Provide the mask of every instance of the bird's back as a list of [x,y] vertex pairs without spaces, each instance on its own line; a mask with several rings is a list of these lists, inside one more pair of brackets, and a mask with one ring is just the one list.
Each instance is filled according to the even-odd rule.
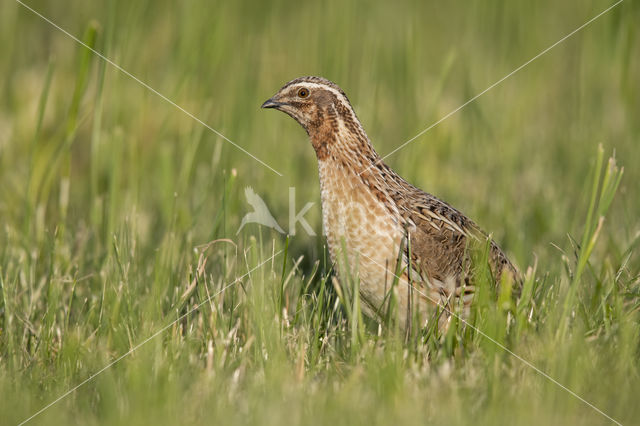
[[468,283],[470,276],[472,250],[481,250],[488,244],[487,256],[492,274],[498,282],[501,278],[503,273],[507,273],[513,282],[519,282],[518,271],[497,244],[490,239],[484,231],[463,213],[436,197],[413,186],[382,163],[375,167],[384,170],[388,177],[384,182],[404,220],[410,236],[411,249],[415,257],[415,261],[427,277],[442,280],[454,277],[457,286]]

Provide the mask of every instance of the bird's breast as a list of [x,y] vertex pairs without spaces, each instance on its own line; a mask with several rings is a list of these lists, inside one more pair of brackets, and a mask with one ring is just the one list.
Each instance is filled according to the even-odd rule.
[[[387,204],[351,170],[333,160],[319,160],[319,169],[321,191],[323,226],[332,262],[342,268],[346,266],[355,274],[356,270],[360,280],[361,292],[364,297],[374,302],[384,297],[385,286],[393,281],[393,275],[403,234],[398,219],[393,212],[392,206]],[[346,260],[348,265],[342,264]]]

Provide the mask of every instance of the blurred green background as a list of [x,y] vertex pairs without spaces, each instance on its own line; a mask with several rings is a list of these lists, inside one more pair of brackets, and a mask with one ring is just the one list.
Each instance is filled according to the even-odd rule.
[[[289,187],[296,187],[296,212],[309,201],[315,204],[305,217],[320,235],[321,219],[316,159],[305,133],[291,118],[258,107],[287,81],[302,75],[321,75],[339,84],[347,94],[379,154],[385,155],[614,3],[602,1],[307,2],[29,1],[25,3],[283,174],[279,177],[13,0],[0,1],[0,385],[0,424],[16,424],[253,268],[258,269],[225,292],[33,420],[33,424],[208,424],[357,423],[602,424],[608,420],[484,339],[462,328],[408,350],[401,338],[381,339],[374,324],[360,333],[332,289],[322,237],[309,237],[299,226],[284,255],[285,236],[251,224],[235,235],[243,215],[251,210],[243,195],[249,185],[262,197],[282,227],[288,229]],[[490,232],[523,271],[537,264],[530,296],[512,328],[507,312],[494,307],[476,317],[501,341],[619,421],[631,425],[640,416],[636,395],[640,392],[638,328],[640,258],[635,250],[640,230],[640,78],[640,3],[627,0],[393,155],[385,161],[409,181],[456,206]],[[583,278],[574,281],[599,146],[626,169]],[[556,320],[570,322],[569,334],[556,335]]]

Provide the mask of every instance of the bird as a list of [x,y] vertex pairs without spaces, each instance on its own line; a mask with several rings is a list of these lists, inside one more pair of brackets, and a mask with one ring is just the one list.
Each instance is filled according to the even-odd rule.
[[468,217],[444,201],[414,186],[389,167],[375,150],[344,91],[336,84],[322,77],[306,76],[291,80],[260,106],[285,112],[300,124],[307,133],[317,158],[321,193],[322,223],[332,264],[336,266],[339,282],[345,282],[350,271],[357,271],[360,305],[364,314],[378,321],[388,318],[391,300],[395,300],[395,313],[391,314],[406,331],[417,319],[423,327],[437,314],[439,329],[446,328],[457,310],[463,310],[460,314],[468,316],[475,290],[473,253],[485,250],[488,267],[494,283],[511,285],[516,291],[521,280],[519,271],[495,242]]

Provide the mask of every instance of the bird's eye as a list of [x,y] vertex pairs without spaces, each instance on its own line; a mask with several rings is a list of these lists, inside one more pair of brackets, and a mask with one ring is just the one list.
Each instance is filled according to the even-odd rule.
[[308,89],[304,88],[300,88],[298,92],[298,96],[301,98],[305,98],[308,97],[309,93]]

